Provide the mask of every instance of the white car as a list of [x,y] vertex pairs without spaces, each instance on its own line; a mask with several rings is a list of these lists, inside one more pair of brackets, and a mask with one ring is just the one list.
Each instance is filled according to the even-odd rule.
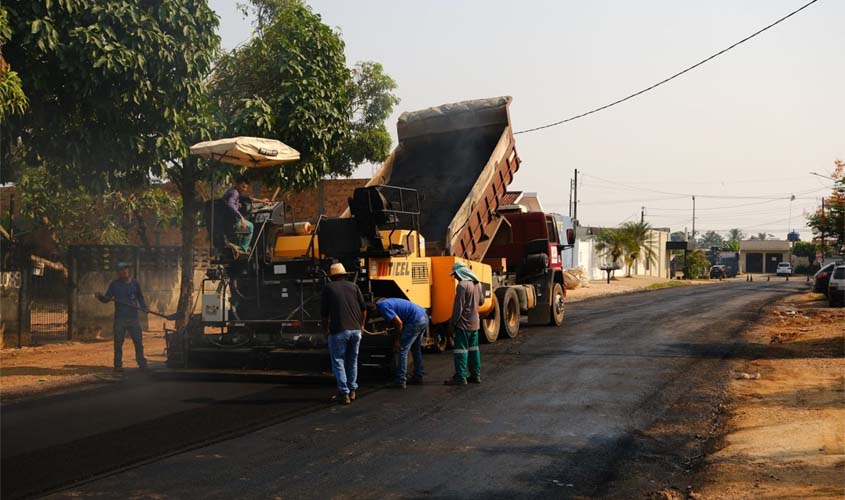
[[828,298],[830,307],[835,307],[838,305],[845,306],[845,265],[838,265],[833,269],[828,286]]
[[792,265],[788,262],[782,262],[778,264],[776,271],[776,275],[779,276],[785,275],[786,276],[791,276],[793,272]]

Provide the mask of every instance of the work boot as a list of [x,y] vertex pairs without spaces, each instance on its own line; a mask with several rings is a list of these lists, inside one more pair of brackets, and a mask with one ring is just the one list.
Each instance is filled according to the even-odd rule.
[[353,390],[349,393],[349,397],[350,401],[355,401],[357,398],[357,394],[355,390]]
[[481,384],[481,378],[479,377],[470,377],[466,380],[470,383],[475,384]]
[[415,377],[411,377],[406,380],[406,384],[409,385],[423,385],[423,379],[421,378]]
[[351,402],[350,395],[345,393],[338,393],[335,397],[336,403],[340,405],[347,405],[351,404]]
[[445,381],[444,380],[444,385],[457,386],[463,386],[467,385],[467,383],[466,379],[458,378],[451,378]]
[[388,385],[389,388],[398,389],[405,389],[406,387],[406,383],[404,382],[398,381],[394,381]]

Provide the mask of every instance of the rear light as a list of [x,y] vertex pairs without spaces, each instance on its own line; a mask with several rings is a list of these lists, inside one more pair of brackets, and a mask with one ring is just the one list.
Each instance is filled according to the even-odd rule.
[[828,277],[830,273],[826,272],[822,272],[817,275],[817,279],[823,279]]
[[290,326],[294,328],[298,328],[302,326],[302,325],[301,321],[297,320],[293,320],[292,322],[291,320]]

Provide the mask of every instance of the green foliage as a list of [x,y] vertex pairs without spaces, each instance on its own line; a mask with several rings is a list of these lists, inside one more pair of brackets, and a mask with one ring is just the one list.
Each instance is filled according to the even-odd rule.
[[2,55],[2,48],[11,38],[12,33],[8,19],[8,12],[4,7],[0,6],[0,120],[12,115],[18,115],[23,114],[26,109],[28,104],[27,99],[22,87],[22,83],[18,74],[9,67]]
[[[830,196],[825,198],[824,210],[820,209],[809,216],[807,223],[817,235],[824,234],[826,239],[834,239],[839,247],[845,246],[845,162],[835,160],[835,169],[833,174],[834,186]],[[829,254],[830,250],[825,247],[825,253]]]
[[625,254],[626,248],[626,235],[619,229],[606,228],[601,230],[595,237],[595,249],[601,254],[610,259],[610,264],[618,264],[621,257]]
[[806,257],[811,262],[815,261],[816,255],[816,251],[819,249],[817,245],[811,242],[796,241],[793,246],[793,255],[800,257]]
[[746,237],[745,233],[741,230],[737,228],[734,228],[729,230],[727,239],[722,243],[721,248],[724,251],[729,251],[738,252],[740,249],[740,241]]
[[6,2],[13,39],[3,49],[10,64],[18,70],[30,101],[30,109],[21,116],[12,118],[3,141],[3,156],[11,155],[10,144],[21,141],[25,163],[33,166],[45,161],[51,172],[60,173],[68,185],[80,184],[98,190],[147,184],[150,173],[161,176],[169,161],[187,154],[186,136],[194,127],[193,121],[205,92],[204,85],[219,43],[216,33],[217,19],[204,0],[86,0],[46,1],[13,0]]
[[715,246],[721,247],[724,242],[724,238],[719,234],[714,231],[710,230],[705,232],[703,236],[699,240],[699,246],[700,246],[708,250],[712,247]]
[[651,244],[651,228],[649,224],[644,222],[629,222],[622,225],[620,229],[622,236],[626,254],[626,263],[628,267],[628,275],[630,276],[634,265],[640,258],[644,258],[647,262],[656,263],[657,256]]
[[398,100],[392,93],[396,85],[378,63],[360,63],[352,70],[347,69],[343,42],[339,33],[324,24],[319,16],[300,0],[252,0],[244,9],[255,18],[256,33],[253,39],[221,58],[216,67],[212,82],[214,100],[219,106],[222,117],[227,117],[230,135],[263,135],[278,138],[300,151],[302,160],[286,168],[268,170],[273,184],[295,189],[307,187],[327,176],[348,175],[361,163],[383,161],[389,153],[390,138],[383,123]]
[[687,278],[692,279],[701,279],[707,275],[711,263],[707,258],[705,252],[701,249],[695,249],[687,254],[686,266],[686,270],[688,274]]
[[142,244],[149,245],[147,221],[163,229],[180,223],[180,199],[156,186],[138,191],[95,193],[79,186],[67,186],[58,175],[52,173],[44,165],[25,169],[18,186],[21,194],[21,214],[28,225],[47,228],[56,242],[61,246],[76,244],[128,244],[134,232]]
[[685,241],[687,240],[687,236],[685,232],[681,231],[675,231],[670,234],[670,241],[677,242]]

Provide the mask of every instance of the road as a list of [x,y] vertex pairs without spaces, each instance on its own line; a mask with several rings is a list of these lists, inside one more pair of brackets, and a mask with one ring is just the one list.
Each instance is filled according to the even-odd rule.
[[324,403],[333,390],[326,384],[227,382],[134,377],[123,385],[3,407],[2,439],[3,498],[12,498],[52,490],[68,482],[94,476],[93,480],[53,493],[52,498],[321,498],[554,498],[615,496],[627,463],[644,453],[641,435],[666,419],[670,409],[692,398],[699,386],[724,378],[727,360],[736,349],[739,334],[762,304],[805,287],[804,282],[736,282],[669,289],[592,300],[570,305],[563,328],[529,328],[517,339],[482,347],[484,384],[457,388],[440,385],[451,374],[450,355],[426,355],[427,384],[398,391],[367,383],[358,401],[347,408]]

